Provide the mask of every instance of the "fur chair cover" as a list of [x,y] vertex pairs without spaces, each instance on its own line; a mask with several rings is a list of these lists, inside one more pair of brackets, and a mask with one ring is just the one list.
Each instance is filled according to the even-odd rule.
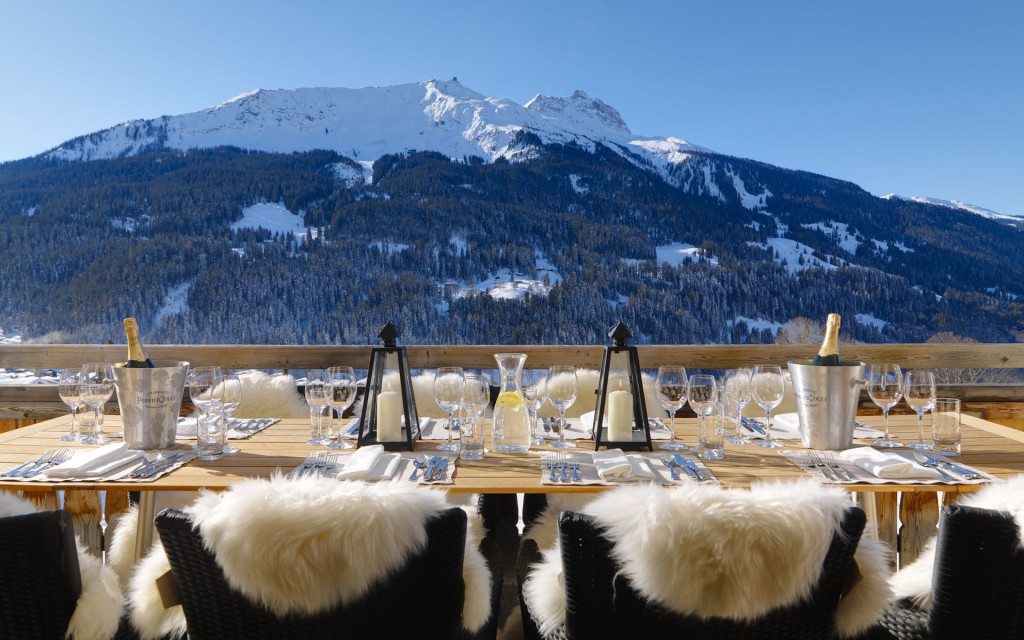
[[[891,583],[895,599],[909,599],[918,607],[924,610],[930,609],[932,580],[936,542],[934,536],[925,547],[919,557],[910,565],[902,569],[892,577]],[[969,494],[959,501],[963,505],[1009,512],[1021,531],[1022,538],[1020,546],[1024,547],[1024,475],[1019,475],[1006,481],[994,482],[975,493]]]
[[[279,616],[315,613],[357,600],[376,583],[403,565],[407,557],[427,544],[423,524],[430,516],[449,508],[443,493],[396,482],[371,484],[310,478],[292,481],[279,477],[241,482],[222,493],[204,492],[186,511],[198,527],[207,547],[214,553],[231,586]],[[129,593],[129,607],[133,623],[144,640],[166,634],[181,638],[187,629],[180,605],[164,611],[153,581],[170,568],[162,548],[155,546],[134,572]],[[464,589],[463,626],[472,633],[480,629],[490,617],[490,572],[478,547],[483,531],[478,517],[470,513],[463,572]]]
[[308,405],[298,392],[295,379],[290,375],[272,375],[259,371],[245,371],[238,374],[242,387],[242,400],[232,416],[236,418],[290,418],[295,419],[306,418],[309,414]]
[[[114,637],[118,629],[122,607],[122,596],[118,586],[117,578],[113,571],[103,565],[100,559],[83,550],[83,545],[76,538],[82,589],[69,624],[66,637],[75,640],[105,640]],[[0,517],[5,517],[35,513],[39,511],[34,504],[13,494],[0,491]]]
[[[672,611],[690,615],[752,621],[773,609],[805,599],[817,581],[825,555],[845,509],[850,505],[848,493],[807,482],[759,484],[746,491],[686,483],[669,489],[650,485],[619,488],[602,495],[580,511],[596,518],[613,544],[613,557],[636,591]],[[855,556],[862,578],[841,601],[835,618],[838,635],[851,638],[871,626],[883,612],[889,597],[887,551],[883,544],[863,536]],[[565,596],[562,582],[560,551],[556,545],[543,551],[543,560],[535,567],[523,587],[524,596],[542,633],[547,635],[565,622]]]

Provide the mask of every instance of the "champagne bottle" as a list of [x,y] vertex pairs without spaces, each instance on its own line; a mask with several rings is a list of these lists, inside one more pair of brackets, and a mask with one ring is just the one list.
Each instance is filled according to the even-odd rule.
[[128,347],[128,358],[124,366],[128,368],[154,368],[154,364],[145,353],[139,335],[138,325],[135,318],[126,318],[124,321],[124,326],[127,337]]
[[838,350],[838,336],[840,324],[840,315],[832,313],[828,315],[825,333],[820,350],[813,362],[813,366],[840,366],[840,361]]

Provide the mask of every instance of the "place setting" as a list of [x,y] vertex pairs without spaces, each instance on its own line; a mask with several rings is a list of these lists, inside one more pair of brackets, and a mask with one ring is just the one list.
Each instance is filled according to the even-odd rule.
[[186,464],[197,456],[193,447],[180,446],[161,450],[148,450],[130,449],[128,443],[119,442],[92,448],[64,448],[48,451],[34,459],[0,473],[0,479],[21,482],[104,482],[108,481],[129,482],[143,482],[155,480]]
[[296,479],[311,477],[331,478],[341,481],[379,482],[383,481],[412,482],[419,484],[453,484],[457,456],[456,452],[432,452],[427,454],[411,452],[387,452],[382,444],[364,446],[352,451],[314,451],[299,465],[287,473],[286,477]]
[[831,483],[901,484],[911,482],[915,484],[981,484],[995,480],[993,476],[968,466],[952,461],[938,453],[916,449],[877,449],[866,446],[839,451],[821,450],[785,450],[781,452],[783,456],[819,480]]
[[705,482],[717,482],[712,471],[690,451],[680,451],[671,455],[647,452],[639,453],[627,453],[620,449],[610,449],[601,451],[545,452],[540,453],[541,467],[541,483],[547,485],[601,485],[610,486],[649,482],[664,485],[670,485],[688,481]]

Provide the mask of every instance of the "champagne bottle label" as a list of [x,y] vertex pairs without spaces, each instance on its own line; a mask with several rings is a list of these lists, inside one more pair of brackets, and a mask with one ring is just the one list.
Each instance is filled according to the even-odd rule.
[[839,314],[829,314],[827,321],[824,338],[820,349],[813,363],[814,366],[840,366],[840,361],[838,350],[838,338],[840,323],[840,318]]
[[154,365],[144,351],[139,335],[138,325],[135,318],[125,318],[124,324],[128,345],[128,358],[124,366],[131,368],[154,368]]

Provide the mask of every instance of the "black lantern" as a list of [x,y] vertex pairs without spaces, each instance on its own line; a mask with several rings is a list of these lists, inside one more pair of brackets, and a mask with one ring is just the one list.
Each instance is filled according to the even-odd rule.
[[376,336],[382,340],[382,347],[372,347],[363,404],[360,417],[357,447],[381,443],[387,450],[413,449],[414,442],[420,437],[419,423],[414,398],[406,349],[397,345],[398,329],[388,321]]
[[633,337],[627,327],[620,322],[613,326],[608,335],[613,339],[613,346],[605,347],[597,392],[594,425],[595,451],[602,446],[626,449],[646,449],[653,452],[637,348],[628,344],[628,340]]

